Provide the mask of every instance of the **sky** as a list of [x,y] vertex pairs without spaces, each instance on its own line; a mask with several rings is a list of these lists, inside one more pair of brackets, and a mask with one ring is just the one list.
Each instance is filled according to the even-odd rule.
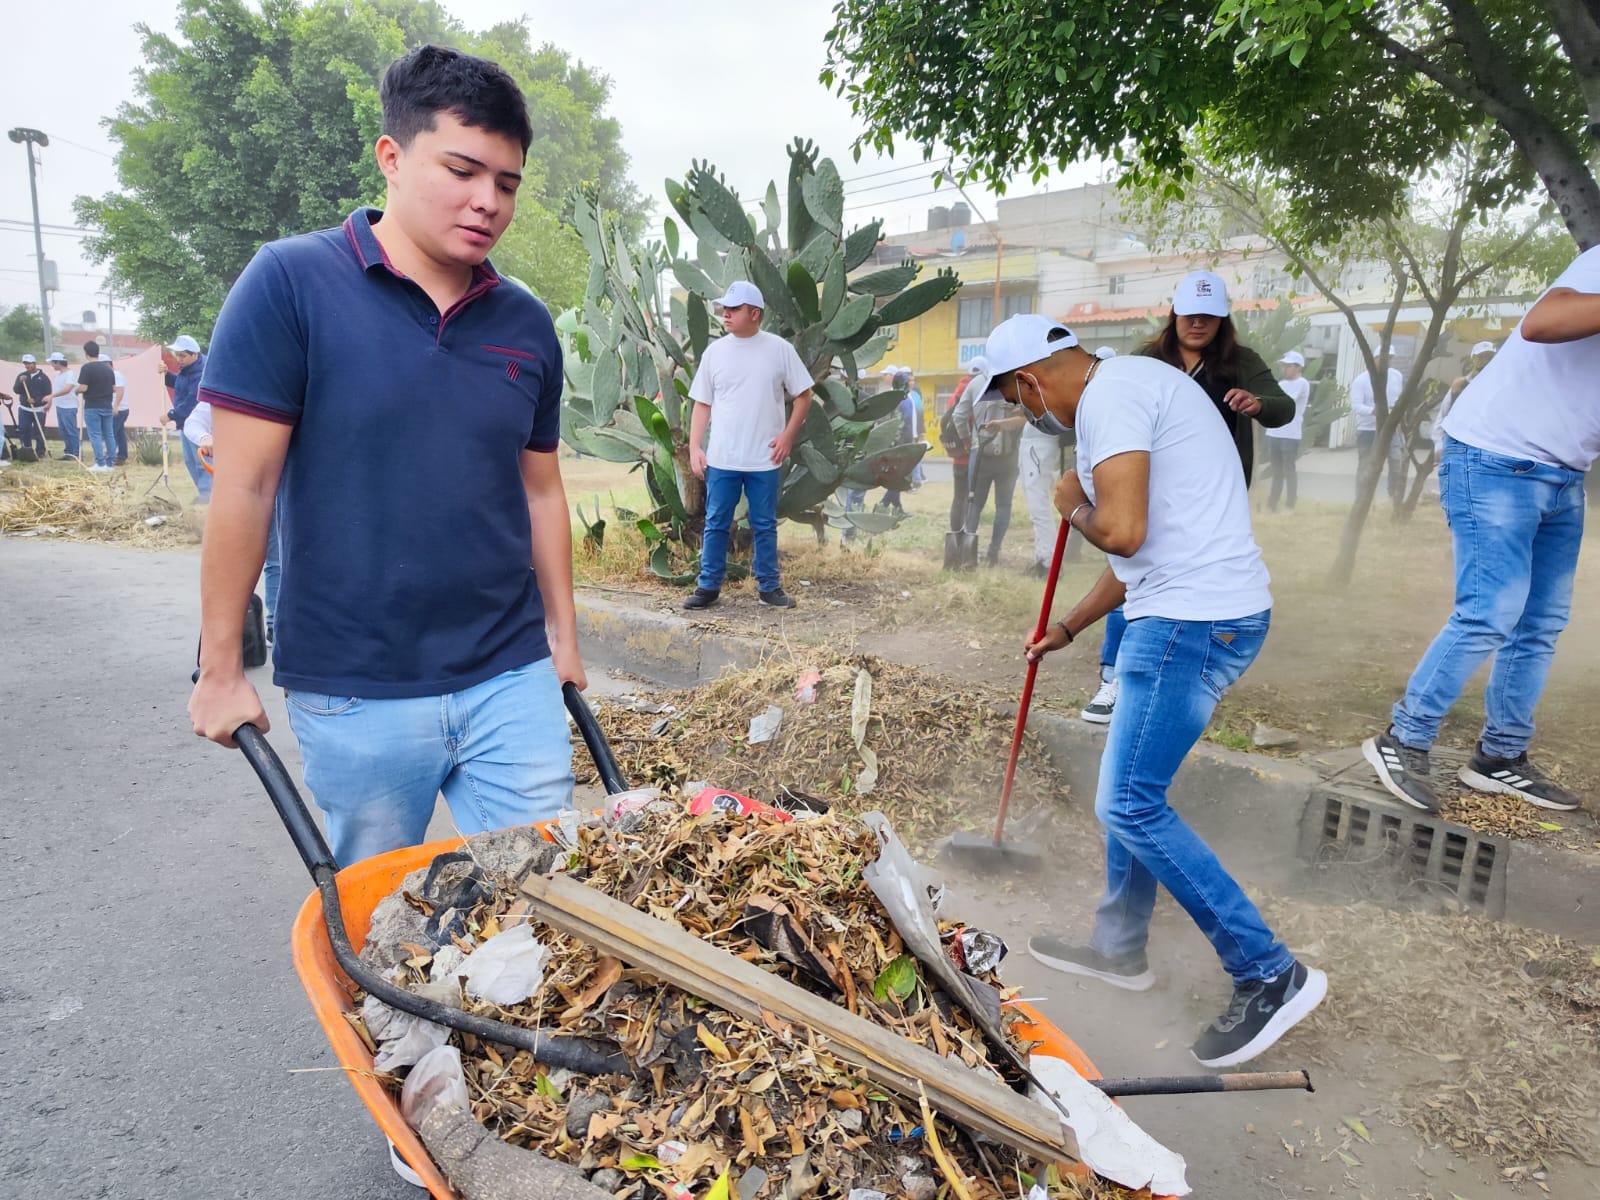
[[[662,179],[683,174],[693,158],[710,158],[744,198],[756,197],[788,168],[784,149],[797,134],[813,138],[846,179],[846,226],[883,216],[888,234],[925,228],[927,208],[961,199],[953,189],[932,196],[931,170],[915,147],[903,147],[894,159],[849,156],[858,129],[846,103],[816,81],[832,16],[830,0],[793,0],[786,4],[685,0],[661,8],[627,0],[552,3],[547,0],[445,0],[446,9],[472,29],[526,17],[535,41],[550,41],[610,76],[614,87],[609,112],[620,120],[633,179],[665,214]],[[83,257],[72,232],[74,197],[116,189],[115,148],[101,122],[134,96],[134,72],[140,63],[138,22],[170,34],[177,23],[174,0],[78,0],[30,11],[27,35],[35,47],[71,47],[66,66],[58,53],[14,54],[0,114],[5,129],[31,126],[50,135],[38,181],[46,257],[58,263],[62,290],[52,297],[52,318],[75,323],[90,308],[105,325],[104,271]],[[24,148],[0,141],[0,306],[37,302],[32,217]],[[994,217],[994,197],[982,189],[967,189],[980,214]],[[1087,167],[1048,181],[1056,188],[1086,181],[1096,174]],[[1010,195],[1038,190],[1024,179],[1010,188]]]

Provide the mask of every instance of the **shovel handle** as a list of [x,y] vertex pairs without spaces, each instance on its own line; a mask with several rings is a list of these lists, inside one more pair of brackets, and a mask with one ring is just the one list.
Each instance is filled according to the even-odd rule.
[[[1002,840],[1004,826],[1014,785],[1015,776],[1040,660],[1035,658],[1029,661],[1005,774],[994,836],[996,845]],[[1058,578],[1069,534],[1069,524],[1064,518],[1059,525],[1053,556],[1046,582],[1040,614],[1031,641],[1036,642],[1043,637],[1048,625]]]
[[1099,1090],[1112,1097],[1276,1090],[1299,1090],[1315,1092],[1309,1074],[1303,1070],[1282,1072],[1228,1073],[1217,1075],[1170,1076],[1091,1079]]

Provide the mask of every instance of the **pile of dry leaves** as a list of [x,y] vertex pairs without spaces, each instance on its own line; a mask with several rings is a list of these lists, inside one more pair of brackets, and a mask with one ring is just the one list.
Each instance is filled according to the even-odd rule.
[[[1007,712],[992,693],[977,689],[952,689],[948,681],[880,658],[856,655],[803,663],[775,660],[690,691],[655,694],[635,709],[612,703],[601,704],[600,720],[629,780],[668,787],[702,779],[768,802],[797,793],[849,811],[876,809],[888,814],[905,843],[917,849],[956,829],[993,820],[1014,725],[1014,708]],[[1025,737],[1014,793],[1013,814],[1062,802],[1066,788],[1034,734]],[[767,741],[751,742],[750,723],[775,706],[783,712],[775,734]],[[870,678],[865,705],[861,700],[863,671]]]
[[[475,1117],[505,1140],[578,1167],[621,1200],[703,1197],[725,1174],[741,1200],[802,1196],[843,1200],[858,1188],[922,1200],[941,1195],[976,1200],[1024,1196],[1036,1182],[1052,1197],[1134,1196],[1087,1176],[1024,1178],[1014,1151],[975,1142],[940,1120],[930,1132],[916,1104],[877,1090],[809,1033],[772,1016],[760,1024],[742,1020],[534,921],[533,934],[552,951],[542,985],[528,1001],[507,1007],[466,1000],[468,1010],[522,1026],[585,1037],[621,1051],[638,1070],[634,1076],[591,1077],[548,1070],[523,1052],[510,1057],[472,1037],[458,1035]],[[989,1051],[969,1015],[938,988],[909,953],[862,875],[877,853],[874,837],[855,822],[827,814],[793,822],[727,813],[689,817],[678,802],[660,801],[609,826],[582,826],[560,862],[568,873],[645,913],[669,918],[707,942],[758,964],[924,1046],[974,1066],[990,1064]],[[503,885],[466,912],[453,941],[464,951],[528,916],[516,887]],[[432,955],[422,946],[403,964],[415,984],[427,979]],[[1002,1020],[1015,1047],[1026,1053],[1012,1005],[1004,1004]],[[948,1157],[943,1166],[931,1152],[931,1132]],[[412,895],[411,904],[431,914],[432,906]],[[999,987],[992,969],[979,977]]]

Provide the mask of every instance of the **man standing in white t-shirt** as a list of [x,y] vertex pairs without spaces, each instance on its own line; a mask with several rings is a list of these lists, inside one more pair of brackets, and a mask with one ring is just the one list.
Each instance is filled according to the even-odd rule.
[[1272,604],[1268,575],[1251,529],[1246,487],[1233,438],[1203,388],[1183,372],[1154,358],[1139,356],[1099,360],[1081,349],[1071,331],[1042,315],[1008,318],[988,339],[986,354],[997,388],[1046,433],[1076,432],[1076,470],[1065,474],[1057,488],[1056,504],[1076,533],[1108,555],[1108,569],[1080,602],[1025,651],[1032,658],[1063,648],[1117,606],[1124,604],[1128,625],[1116,660],[1120,689],[1101,760],[1095,812],[1106,831],[1106,887],[1087,946],[1043,934],[1030,939],[1029,952],[1044,965],[1138,992],[1153,985],[1145,951],[1158,885],[1168,890],[1211,941],[1234,984],[1233,1002],[1193,1045],[1194,1056],[1207,1067],[1233,1066],[1260,1055],[1314,1009],[1326,993],[1326,976],[1296,960],[1212,851],[1168,805],[1167,792],[1175,773],[1203,732],[1218,700],[1254,660],[1266,637]]
[[[1365,470],[1374,450],[1377,434],[1376,404],[1373,383],[1370,372],[1364,371],[1351,381],[1349,396],[1350,411],[1356,420],[1358,461],[1358,472]],[[1387,454],[1387,489],[1391,499],[1396,499],[1398,491],[1403,487],[1403,475],[1401,439],[1398,435],[1391,438]],[[1399,370],[1388,365],[1389,358],[1386,350],[1377,356],[1378,368],[1384,372],[1386,384],[1385,399],[1388,410],[1392,412],[1404,388],[1404,378]]]
[[47,362],[55,374],[54,387],[51,398],[63,444],[63,457],[75,459],[79,456],[81,440],[77,391],[77,373],[69,368],[64,352],[56,351],[47,356]]
[[1443,421],[1445,443],[1438,471],[1442,505],[1451,530],[1456,568],[1455,611],[1413,671],[1403,699],[1394,705],[1389,730],[1364,742],[1363,751],[1387,789],[1406,804],[1434,813],[1439,808],[1428,757],[1442,720],[1479,667],[1492,655],[1494,662],[1485,693],[1486,722],[1473,756],[1458,778],[1476,791],[1515,795],[1540,808],[1573,811],[1581,801],[1528,763],[1527,748],[1558,637],[1567,624],[1585,516],[1584,475],[1600,453],[1600,247],[1582,253],[1530,310],[1517,329],[1464,389]]
[[116,450],[115,465],[126,465],[128,458],[128,446],[126,432],[126,425],[129,418],[130,404],[126,389],[126,379],[124,373],[118,370],[114,372],[114,434]]
[[[753,570],[762,604],[791,609],[796,603],[781,588],[777,547],[777,514],[782,463],[788,458],[811,404],[812,377],[791,345],[780,336],[760,330],[765,300],[753,283],[737,280],[717,302],[727,335],[706,346],[688,396],[694,403],[689,439],[691,468],[706,484],[705,526],[697,588],[682,603],[685,609],[702,609],[717,602],[725,575],[727,543],[740,495],[745,497],[754,546]],[[785,391],[793,398],[792,412],[785,422]]]
[[1269,511],[1277,512],[1281,493],[1286,492],[1287,510],[1294,511],[1297,497],[1297,460],[1302,445],[1304,420],[1310,395],[1310,383],[1303,378],[1304,358],[1299,352],[1290,350],[1278,361],[1281,369],[1279,386],[1295,403],[1294,416],[1290,422],[1276,428],[1267,428],[1265,432],[1272,482],[1268,503]]

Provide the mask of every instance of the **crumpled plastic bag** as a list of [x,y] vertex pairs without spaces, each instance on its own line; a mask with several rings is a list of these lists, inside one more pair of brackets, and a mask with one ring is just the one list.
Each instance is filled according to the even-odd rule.
[[513,1005],[528,1000],[540,987],[549,951],[544,945],[535,940],[528,924],[518,924],[498,933],[471,952],[460,969],[466,992],[475,998],[503,1006]]
[[413,1065],[433,1050],[446,1042],[451,1031],[447,1027],[396,1009],[369,994],[363,1002],[362,1017],[368,1031],[379,1046],[373,1064],[376,1071],[387,1072]]
[[[1186,1181],[1186,1165],[1182,1156],[1161,1145],[1129,1117],[1127,1113],[1062,1059],[1042,1054],[1032,1054],[1029,1065],[1037,1080],[1068,1105],[1073,1118],[1068,1122],[1078,1141],[1082,1161],[1097,1173],[1129,1189],[1149,1188],[1153,1193],[1184,1197],[1191,1191]],[[1055,1111],[1033,1086],[1029,1093]]]
[[427,1113],[440,1106],[470,1112],[470,1101],[459,1050],[452,1045],[440,1045],[419,1059],[405,1080],[401,1093],[401,1108],[403,1116],[413,1128],[420,1128]]

